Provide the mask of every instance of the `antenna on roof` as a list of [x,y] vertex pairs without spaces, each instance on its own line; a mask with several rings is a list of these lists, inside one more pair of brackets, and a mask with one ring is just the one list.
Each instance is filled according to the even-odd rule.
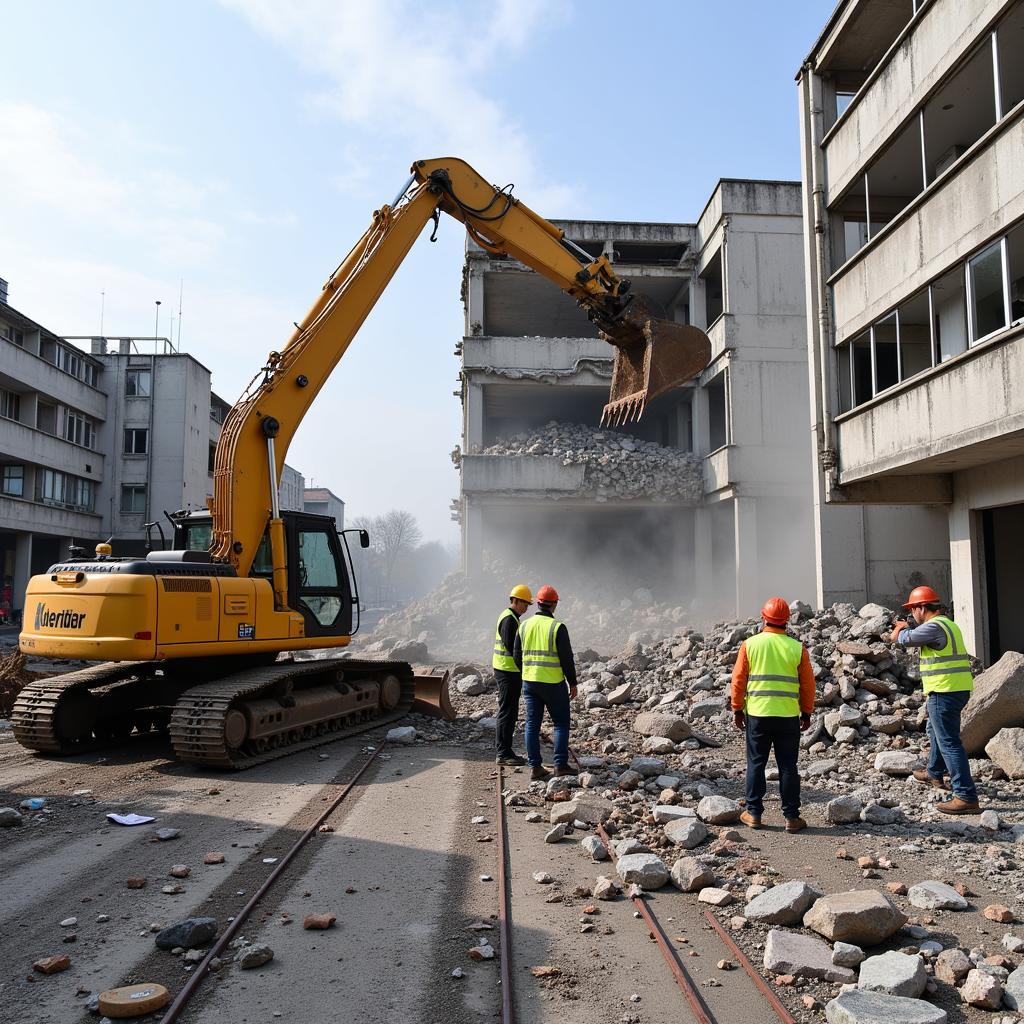
[[104,325],[105,301],[105,290],[101,290],[101,307],[100,320],[99,335],[103,337]]
[[183,277],[180,281],[179,292],[178,326],[177,346],[180,351],[180,345],[181,341],[180,337],[181,331],[182,306],[183,290]]

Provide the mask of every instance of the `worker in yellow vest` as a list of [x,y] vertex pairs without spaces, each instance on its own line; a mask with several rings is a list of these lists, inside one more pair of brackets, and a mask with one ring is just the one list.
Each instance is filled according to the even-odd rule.
[[914,771],[913,776],[919,783],[946,790],[944,775],[949,774],[953,798],[935,805],[937,810],[950,815],[980,814],[977,790],[970,773],[969,761],[960,736],[961,716],[973,690],[973,674],[961,631],[953,620],[942,614],[939,595],[929,586],[920,586],[913,589],[903,607],[911,612],[913,625],[903,620],[896,622],[888,640],[903,646],[920,648],[920,668],[927,709],[927,735],[930,745],[927,768]]
[[797,767],[800,733],[809,729],[815,698],[815,684],[808,654],[802,644],[785,632],[791,609],[782,597],[772,597],[762,607],[763,630],[743,642],[733,669],[731,695],[735,728],[745,730],[747,763],[745,809],[740,818],[751,829],[760,829],[767,785],[765,772],[769,756],[773,749],[779,772],[780,793],[786,833],[797,833],[808,826],[800,814],[800,780]]
[[545,707],[551,717],[554,734],[554,767],[556,776],[567,776],[575,774],[568,766],[570,718],[570,699],[577,697],[577,680],[573,652],[565,624],[553,618],[560,597],[552,586],[544,585],[537,592],[538,611],[520,624],[513,651],[514,661],[521,670],[526,711],[525,736],[528,762],[531,768],[531,780],[542,780],[550,777],[542,763],[540,745],[540,730]]
[[522,682],[520,670],[512,656],[521,617],[533,602],[531,590],[526,585],[520,584],[513,587],[509,596],[509,606],[502,611],[497,620],[492,659],[492,667],[498,691],[499,700],[496,727],[496,764],[520,767],[526,764],[526,760],[513,752],[513,738],[518,719]]

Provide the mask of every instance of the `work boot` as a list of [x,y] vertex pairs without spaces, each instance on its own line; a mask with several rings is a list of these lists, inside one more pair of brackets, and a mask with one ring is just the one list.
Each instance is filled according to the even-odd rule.
[[515,754],[507,754],[496,757],[496,764],[504,766],[523,766],[527,763],[525,759]]
[[553,775],[556,777],[572,777],[576,776],[577,772],[567,766],[560,766],[555,768]]
[[943,779],[938,779],[928,773],[927,769],[919,769],[912,772],[912,777],[919,783],[932,786],[938,789],[944,789],[948,788]]
[[795,833],[807,828],[807,823],[803,818],[799,816],[795,818],[786,818],[785,831],[788,833]]
[[546,780],[550,777],[550,773],[542,766],[531,769],[531,781],[541,781]]
[[745,811],[740,814],[740,821],[751,829],[761,829],[761,820],[760,816],[756,816],[749,812]]
[[934,805],[937,810],[945,814],[955,815],[980,814],[980,807],[978,801],[970,802],[966,801],[958,797],[954,797],[950,800],[945,802],[939,802]]

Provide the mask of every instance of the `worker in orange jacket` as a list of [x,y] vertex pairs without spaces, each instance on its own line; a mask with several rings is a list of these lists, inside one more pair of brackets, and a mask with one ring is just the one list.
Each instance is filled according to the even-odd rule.
[[779,769],[780,792],[786,832],[795,833],[808,826],[800,814],[800,780],[797,768],[800,734],[809,728],[815,701],[815,683],[808,653],[801,643],[785,631],[791,611],[783,597],[772,597],[762,607],[763,630],[742,643],[733,671],[731,697],[735,727],[746,732],[747,771],[746,776],[746,804],[740,820],[753,829],[760,829],[766,788],[765,770],[772,749]]

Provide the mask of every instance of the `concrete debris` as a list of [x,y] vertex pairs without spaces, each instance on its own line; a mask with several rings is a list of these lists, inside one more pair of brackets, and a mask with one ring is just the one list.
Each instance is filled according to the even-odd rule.
[[761,924],[784,925],[795,925],[800,923],[804,915],[814,902],[823,895],[820,891],[799,880],[794,880],[773,887],[750,901],[744,909],[744,914],[750,921]]
[[859,821],[863,807],[859,799],[850,795],[842,795],[831,800],[826,804],[825,815],[827,820],[835,824],[844,824]]
[[1010,779],[1024,779],[1024,727],[1001,728],[985,746],[985,752],[1006,774]]
[[387,742],[395,743],[403,745],[408,745],[415,742],[417,735],[417,731],[415,727],[411,726],[403,726],[390,729],[387,733],[385,738]]
[[973,967],[973,963],[960,948],[944,949],[936,958],[934,970],[935,977],[939,980],[953,986],[961,984]]
[[0,810],[0,827],[14,827],[21,826],[24,821],[23,815],[16,809],[12,807],[2,807]]
[[908,894],[910,904],[920,909],[935,910],[966,910],[969,906],[968,902],[952,887],[945,883],[935,880],[928,880],[910,887]]
[[274,959],[274,952],[271,947],[265,944],[254,944],[243,946],[235,959],[241,969],[254,969],[262,966]]
[[637,716],[634,725],[634,730],[641,735],[663,737],[675,743],[679,743],[689,738],[692,734],[692,730],[688,722],[680,716],[659,712],[647,712]]
[[483,449],[480,454],[509,457],[544,457],[558,459],[563,466],[583,465],[580,492],[618,499],[643,497],[670,498],[690,504],[697,504],[703,496],[703,468],[701,460],[681,451],[612,431],[596,429],[587,425],[550,421],[540,430],[530,433],[519,433]]
[[609,855],[607,850],[600,838],[596,836],[587,836],[582,840],[580,845],[590,856],[594,862],[601,862],[609,859]]
[[892,935],[907,923],[907,918],[885,895],[875,890],[854,890],[846,892],[828,895],[816,901],[804,917],[802,924],[831,941],[842,941],[864,946],[877,945]]
[[652,890],[660,888],[668,882],[670,875],[668,867],[656,855],[649,853],[633,853],[624,856],[620,856],[616,865],[618,874],[622,881],[628,884],[635,884],[646,890]]
[[159,841],[169,841],[178,838],[180,835],[180,829],[164,827],[156,830],[155,835]]
[[1003,1001],[1006,1008],[1013,1010],[1024,1010],[1024,964],[1010,973],[1004,984],[1004,992]]
[[840,941],[834,943],[832,953],[833,963],[839,966],[854,968],[860,965],[864,960],[866,955],[860,946]]
[[911,998],[918,998],[923,994],[927,981],[927,974],[923,958],[919,955],[910,955],[895,951],[890,951],[867,958],[860,966],[858,985],[862,989]]
[[777,974],[788,974],[797,977],[814,978],[843,983],[852,983],[855,979],[855,973],[848,968],[836,965],[832,962],[832,952],[827,944],[814,936],[773,928],[768,934],[764,951],[763,962],[766,969]]
[[694,819],[680,819],[680,820],[668,823],[664,829],[664,834],[669,841],[686,849],[694,849],[709,838],[709,831],[702,821]]
[[989,1010],[996,1010],[1002,1005],[1004,996],[1004,987],[1000,980],[985,970],[972,969],[968,974],[960,992],[962,1001],[966,1004]]
[[673,884],[682,891],[691,893],[714,887],[715,878],[713,871],[697,858],[683,857],[676,860],[672,867],[670,874]]
[[181,879],[187,878],[190,874],[190,868],[184,864],[176,864],[171,866],[168,876]]
[[326,930],[331,928],[336,922],[336,915],[332,913],[314,913],[306,916],[303,922],[303,928],[306,930]]
[[204,865],[217,865],[225,863],[225,854],[222,852],[217,851],[206,853],[203,858]]
[[50,975],[62,972],[66,970],[70,967],[70,958],[65,954],[56,956],[47,957],[36,960],[33,965],[33,969],[45,975]]
[[155,937],[155,943],[158,948],[165,950],[171,950],[177,947],[185,949],[203,946],[213,940],[217,932],[217,922],[215,918],[207,917],[200,918],[190,918],[160,930]]
[[968,755],[977,756],[984,750],[985,746],[1002,728],[1024,726],[1024,654],[1009,650],[995,664],[975,678],[973,692],[961,720],[961,738]]
[[495,958],[495,949],[483,938],[478,945],[471,948],[467,951],[470,958],[476,961],[491,960]]
[[914,752],[908,751],[891,750],[880,752],[875,759],[874,766],[876,771],[893,776],[906,776],[911,774],[916,768],[920,767],[919,759]]
[[545,842],[551,844],[557,843],[566,837],[569,826],[564,821],[557,824],[546,833],[544,839]]
[[882,993],[855,989],[842,993],[825,1006],[825,1018],[828,1024],[947,1024],[948,1017],[945,1011],[923,1000],[887,995]]
[[1007,906],[1000,904],[994,904],[985,907],[982,912],[984,917],[996,923],[1011,923],[1014,919],[1014,914]]
[[698,894],[698,901],[704,903],[717,907],[724,907],[729,905],[735,901],[735,898],[729,890],[711,885],[700,890]]
[[592,889],[593,897],[599,900],[606,901],[614,900],[622,891],[622,887],[614,880],[604,875],[598,877]]
[[533,873],[532,878],[536,883],[544,885],[552,884],[554,882],[554,878],[546,871],[538,871]]
[[706,823],[719,825],[732,823],[738,821],[741,811],[739,804],[735,801],[721,795],[712,795],[702,798],[697,807],[697,816]]

